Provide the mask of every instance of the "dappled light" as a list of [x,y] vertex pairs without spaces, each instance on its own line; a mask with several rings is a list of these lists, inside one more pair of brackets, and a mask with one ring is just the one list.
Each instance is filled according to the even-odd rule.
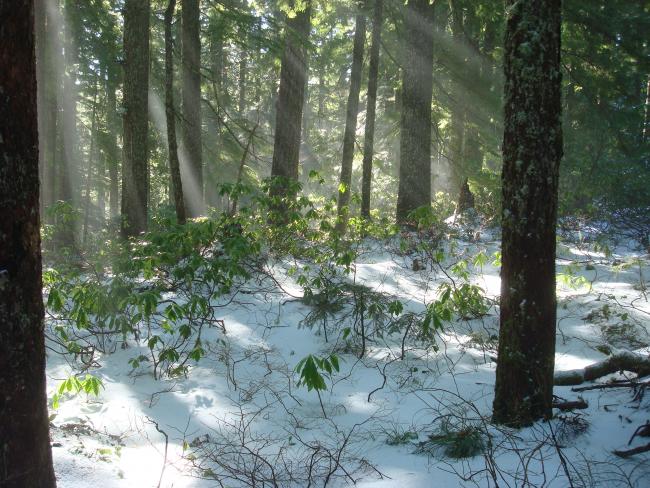
[[78,2],[70,0],[0,0],[0,401],[0,486],[9,488],[254,487],[293,488],[318,487],[644,487],[649,478],[650,292],[650,43],[650,4],[626,1],[408,0],[133,0]]

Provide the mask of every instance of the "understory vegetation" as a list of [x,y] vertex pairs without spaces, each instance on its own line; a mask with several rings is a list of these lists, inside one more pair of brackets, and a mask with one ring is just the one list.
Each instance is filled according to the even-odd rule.
[[[223,486],[319,486],[391,477],[366,449],[399,449],[402,455],[419,457],[432,466],[440,466],[462,483],[485,485],[564,486],[637,486],[648,473],[644,461],[608,454],[621,446],[604,444],[605,456],[591,458],[575,447],[603,422],[624,422],[635,426],[648,410],[644,393],[648,382],[625,374],[577,395],[564,387],[555,419],[519,433],[490,423],[489,390],[477,385],[494,364],[498,340],[498,228],[477,212],[456,216],[432,208],[413,211],[409,228],[399,228],[387,222],[352,220],[344,238],[335,229],[335,207],[302,197],[272,198],[263,189],[237,188],[249,203],[233,214],[220,213],[179,226],[163,213],[152,218],[152,231],[126,242],[99,235],[83,252],[46,254],[45,286],[49,359],[69,375],[53,385],[54,435],[88,436],[101,444],[86,456],[101,455],[108,464],[119,463],[127,433],[112,440],[82,423],[58,422],[55,416],[76,404],[100,402],[116,382],[149,382],[150,397],[141,413],[165,440],[161,480],[168,465]],[[570,351],[580,344],[580,355],[610,357],[623,351],[644,351],[650,346],[647,298],[647,256],[633,252],[642,248],[639,236],[611,232],[606,222],[567,220],[562,221],[557,277],[560,315],[557,340]],[[196,423],[190,413],[185,426],[155,419],[157,403],[184,384],[196,384],[204,374],[217,375],[222,406],[216,409],[217,421]],[[608,394],[608,406],[590,414],[578,410],[598,402],[599,386]],[[282,207],[288,217],[282,226],[267,225],[273,210]],[[178,445],[176,462],[168,459],[167,445]],[[619,281],[630,284],[623,294],[613,286]],[[479,381],[471,387],[463,380],[467,375]],[[224,195],[232,197],[233,187],[224,187]],[[120,379],[113,374],[122,369],[128,376]],[[635,247],[621,255],[621,245]],[[52,227],[44,235],[57,235]]]

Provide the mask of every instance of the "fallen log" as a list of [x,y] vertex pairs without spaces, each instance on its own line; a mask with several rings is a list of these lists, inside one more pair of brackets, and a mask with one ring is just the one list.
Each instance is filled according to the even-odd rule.
[[592,381],[605,375],[624,370],[634,372],[640,377],[650,375],[650,356],[634,353],[627,351],[622,351],[612,355],[604,360],[581,369],[557,372],[554,379],[555,386],[566,386],[579,385],[587,381]]

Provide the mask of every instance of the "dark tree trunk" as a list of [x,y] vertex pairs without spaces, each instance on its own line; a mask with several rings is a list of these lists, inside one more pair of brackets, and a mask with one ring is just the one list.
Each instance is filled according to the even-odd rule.
[[[246,48],[242,47],[240,50],[240,56],[238,69],[239,73],[238,72],[239,77],[238,82],[239,96],[238,109],[241,116],[243,116],[246,108],[246,90],[247,80],[246,76],[247,66],[247,55]],[[244,37],[244,32],[240,30],[240,37]]]
[[80,176],[81,158],[79,152],[79,143],[77,123],[77,109],[78,89],[76,84],[78,56],[78,50],[74,40],[78,34],[79,20],[70,1],[65,1],[64,5],[63,29],[63,89],[61,95],[61,106],[62,110],[59,116],[60,129],[59,134],[60,149],[58,161],[57,195],[56,199],[69,204],[74,213],[71,219],[69,214],[63,215],[57,214],[55,246],[59,248],[76,249],[75,235],[78,235],[79,225],[77,212],[79,207],[81,180]]
[[[52,80],[48,80],[46,64],[47,56],[46,50],[47,42],[47,20],[45,0],[34,0],[34,7],[36,72],[37,82],[37,108],[39,113],[38,122],[39,145],[38,149],[39,165],[39,182],[45,182],[45,170],[48,152],[46,145],[47,138],[46,133],[45,117],[39,115],[45,113],[46,84]],[[42,185],[39,200],[39,214],[43,216],[46,205],[44,191],[45,185]]]
[[45,374],[45,357],[39,221],[39,174],[37,100],[33,0],[0,0],[0,88],[0,196],[0,315],[0,485],[4,488],[51,488],[56,486],[49,440]]
[[[466,117],[464,99],[465,95],[462,80],[464,74],[466,70],[466,64],[463,59],[465,55],[465,37],[463,21],[463,13],[458,0],[450,0],[452,19],[452,38],[457,52],[453,53],[456,59],[454,64],[456,72],[452,73],[453,82],[451,89],[451,121],[449,145],[449,155],[452,185],[452,192],[457,192],[459,201],[464,188],[464,182],[467,175],[465,156],[466,152]],[[457,204],[456,212],[461,214],[463,210]]]
[[[56,160],[57,114],[57,87],[60,77],[55,74],[55,63],[58,55],[56,38],[58,34],[54,29],[52,15],[46,7],[46,0],[38,0],[35,2],[37,27],[36,32],[37,79],[39,95],[38,105],[39,115],[39,160],[41,188],[41,209],[45,210],[54,203],[56,192],[55,164]],[[42,211],[40,216],[44,219],[45,215]]]
[[185,151],[188,159],[186,172],[183,176],[183,185],[187,199],[187,215],[193,218],[200,215],[204,212],[202,158],[202,141],[200,52],[200,15],[199,0],[182,0],[181,25],[182,49],[182,110],[184,122],[183,142]]
[[376,104],[378,80],[379,60],[381,35],[383,16],[383,0],[375,0],[373,19],[373,24],[369,66],[367,99],[366,120],[364,140],[362,191],[361,216],[367,219],[370,217],[370,201],[374,147],[374,142],[376,111]]
[[91,193],[93,166],[95,156],[97,133],[97,100],[99,89],[99,79],[96,78],[92,107],[90,138],[90,146],[89,150],[86,176],[84,194],[84,202],[83,209],[84,215],[82,241],[81,242],[83,246],[87,246],[87,239],[89,228],[91,208]]
[[516,426],[521,426],[551,415],[556,324],[555,263],[558,174],[562,154],[560,44],[561,0],[533,0],[526,2],[509,0],[505,44],[505,123],[503,147],[502,271],[499,349],[496,376],[493,416],[494,422]]
[[475,206],[475,200],[468,183],[468,178],[464,178],[463,182],[460,186],[459,191],[458,202],[456,208],[456,215],[461,214]]
[[149,66],[149,28],[150,0],[126,0],[124,6],[124,120],[122,187],[122,215],[121,230],[124,237],[134,236],[147,230],[148,191],[148,88]]
[[405,222],[409,213],[418,207],[431,205],[431,130],[432,118],[431,111],[433,76],[433,7],[428,0],[410,0],[405,9],[404,27],[405,59],[409,60],[403,67],[399,182],[396,217],[399,224]]
[[210,22],[210,53],[212,77],[212,94],[215,101],[216,99],[216,112],[211,112],[210,117],[213,124],[214,133],[210,134],[211,138],[212,155],[206,161],[204,178],[205,196],[206,205],[215,207],[219,204],[220,198],[217,186],[219,181],[220,156],[222,141],[222,126],[221,122],[222,106],[224,102],[222,91],[224,56],[224,42],[222,30],[223,21],[219,18],[211,17]]
[[100,155],[97,166],[98,179],[97,186],[97,203],[99,215],[99,224],[102,228],[105,226],[106,212],[106,165],[107,157],[105,152]]
[[349,213],[349,206],[351,190],[352,169],[353,163],[359,103],[363,62],[363,55],[366,33],[366,23],[365,14],[361,12],[356,15],[354,42],[349,95],[347,103],[346,122],[343,144],[342,164],[340,178],[338,197],[337,218],[337,230],[342,233],[346,230]]
[[299,170],[299,155],[301,136],[302,111],[304,102],[304,94],[307,77],[307,70],[306,51],[310,28],[311,1],[307,0],[304,10],[297,12],[296,16],[287,20],[283,53],[281,61],[280,81],[276,113],[274,145],[271,176],[278,178],[278,183],[273,192],[278,195],[285,195],[287,190],[287,184],[289,180],[297,181]]
[[643,105],[643,129],[641,133],[641,144],[644,144],[648,138],[648,133],[650,130],[650,74],[646,83],[645,99],[645,103]]
[[117,99],[116,95],[118,74],[112,72],[113,68],[108,71],[107,90],[107,123],[108,135],[107,162],[109,177],[109,213],[111,220],[119,215],[119,148],[117,142],[117,133],[119,129],[119,118],[117,110]]
[[172,28],[176,0],[170,0],[164,15],[165,33],[165,102],[169,159],[171,186],[178,224],[185,224],[186,220],[185,206],[178,154],[176,135],[175,116],[173,86],[173,51]]

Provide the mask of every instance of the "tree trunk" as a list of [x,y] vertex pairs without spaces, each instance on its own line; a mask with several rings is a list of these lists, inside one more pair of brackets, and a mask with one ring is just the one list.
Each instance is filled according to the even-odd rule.
[[367,99],[366,120],[364,140],[362,191],[361,216],[367,219],[370,217],[370,201],[374,147],[375,124],[376,114],[376,104],[378,80],[379,60],[381,35],[383,16],[383,0],[375,0],[373,19],[373,24],[369,66]]
[[650,131],[650,74],[646,83],[645,99],[645,103],[643,106],[643,130],[641,134],[641,142],[643,145],[647,139],[648,141],[648,131]]
[[109,215],[112,220],[120,214],[119,180],[119,174],[120,156],[117,135],[120,129],[119,116],[117,110],[117,89],[119,82],[119,67],[115,64],[111,64],[108,69],[108,73],[106,85],[106,97],[107,101],[106,114],[106,120],[108,136],[107,146],[106,150],[107,154],[107,164],[109,176]]
[[[464,182],[467,175],[465,156],[466,152],[466,117],[464,101],[465,94],[462,84],[462,76],[466,69],[466,63],[462,59],[465,55],[465,38],[463,22],[463,13],[458,0],[450,0],[450,4],[452,16],[452,37],[456,51],[450,53],[456,57],[455,67],[457,72],[452,72],[451,101],[451,121],[449,147],[449,155],[452,185],[452,196],[457,191],[459,205],[460,203],[460,195],[464,189]],[[456,212],[461,213],[467,209],[462,209],[457,205]]]
[[213,207],[218,206],[220,199],[218,188],[220,164],[220,154],[222,146],[222,130],[221,117],[224,101],[222,90],[224,58],[224,40],[222,30],[223,20],[213,15],[210,19],[210,53],[212,78],[211,82],[213,99],[215,103],[216,113],[210,113],[214,132],[211,137],[212,156],[206,161],[204,178],[205,196],[206,205]]
[[[238,84],[239,98],[238,107],[240,116],[243,116],[246,108],[246,89],[247,81],[246,77],[247,65],[247,56],[246,47],[242,46],[239,53],[238,76]],[[240,41],[243,41],[245,34],[242,28],[239,32]]]
[[121,230],[124,237],[134,236],[147,230],[148,192],[148,89],[149,67],[149,22],[150,0],[126,0],[124,6],[124,119],[122,186],[122,215]]
[[181,25],[182,51],[182,110],[184,122],[184,135],[183,139],[185,152],[188,160],[183,177],[183,185],[187,202],[186,209],[189,217],[195,217],[201,215],[204,211],[202,159],[202,125],[201,116],[200,29],[200,15],[199,0],[182,0]]
[[0,194],[0,318],[0,485],[4,488],[52,488],[56,486],[49,440],[45,372],[45,356],[39,220],[39,170],[36,73],[34,37],[34,2],[27,0],[0,0],[0,88]]
[[176,138],[175,117],[173,86],[173,51],[172,28],[176,0],[170,0],[164,15],[165,33],[165,102],[169,159],[171,186],[178,224],[185,224],[186,220],[185,206]]
[[[39,146],[38,150],[39,164],[39,182],[45,181],[45,169],[48,151],[46,145],[48,139],[46,135],[45,117],[39,115],[45,113],[45,88],[47,83],[54,80],[48,80],[47,75],[46,63],[47,57],[46,49],[47,43],[47,20],[45,0],[34,0],[35,45],[37,88],[37,109],[39,114],[38,121]],[[44,192],[41,190],[39,198],[39,214],[43,216],[46,205]]]
[[74,8],[68,0],[64,4],[64,15],[59,19],[63,24],[63,40],[64,44],[63,69],[63,90],[61,96],[61,111],[59,121],[61,127],[60,134],[60,156],[58,160],[59,165],[58,194],[57,199],[70,205],[74,215],[56,215],[59,219],[56,223],[57,234],[55,238],[56,246],[62,248],[75,249],[76,245],[75,239],[79,226],[77,214],[81,189],[79,143],[77,123],[77,107],[78,89],[76,85],[78,56],[78,50],[74,41],[77,35],[79,21],[74,12]]
[[507,0],[508,14],[505,43],[505,124],[503,144],[504,165],[502,175],[503,208],[502,213],[502,254],[499,352],[497,365],[493,417],[495,422],[515,426],[523,426],[541,418],[549,418],[552,412],[553,375],[556,325],[555,266],[557,198],[559,165],[562,154],[560,44],[561,0],[533,0],[526,2]]
[[39,161],[41,188],[41,216],[44,220],[44,211],[55,202],[55,190],[56,185],[54,164],[56,159],[57,101],[56,87],[60,77],[55,74],[54,65],[57,54],[57,42],[55,37],[59,34],[53,29],[52,17],[46,7],[46,0],[37,0],[35,4],[36,36],[36,46],[39,124]]
[[277,178],[273,193],[277,195],[286,196],[289,181],[297,182],[299,170],[299,152],[300,148],[305,84],[307,79],[307,70],[306,49],[310,30],[311,0],[307,0],[304,10],[297,12],[296,16],[287,20],[283,53],[281,61],[280,81],[276,112],[274,146],[271,177]]
[[91,127],[90,134],[90,146],[88,156],[87,171],[86,176],[84,196],[84,204],[83,209],[84,215],[82,241],[82,245],[86,247],[89,226],[91,207],[91,197],[90,197],[92,181],[93,163],[95,155],[95,150],[97,135],[97,100],[99,89],[99,79],[96,79],[92,105]]
[[364,12],[360,12],[356,16],[354,42],[349,95],[347,103],[346,123],[343,144],[342,162],[338,195],[337,220],[337,229],[340,233],[344,233],[347,226],[351,188],[352,168],[353,164],[360,92],[363,61],[363,55],[366,33],[366,21]]
[[399,184],[396,216],[398,224],[406,222],[409,212],[421,206],[430,206],[431,200],[431,128],[432,120],[431,111],[433,76],[433,7],[428,0],[411,0],[405,10],[404,28],[405,58],[410,61],[403,66],[401,125],[400,138],[400,155]]

